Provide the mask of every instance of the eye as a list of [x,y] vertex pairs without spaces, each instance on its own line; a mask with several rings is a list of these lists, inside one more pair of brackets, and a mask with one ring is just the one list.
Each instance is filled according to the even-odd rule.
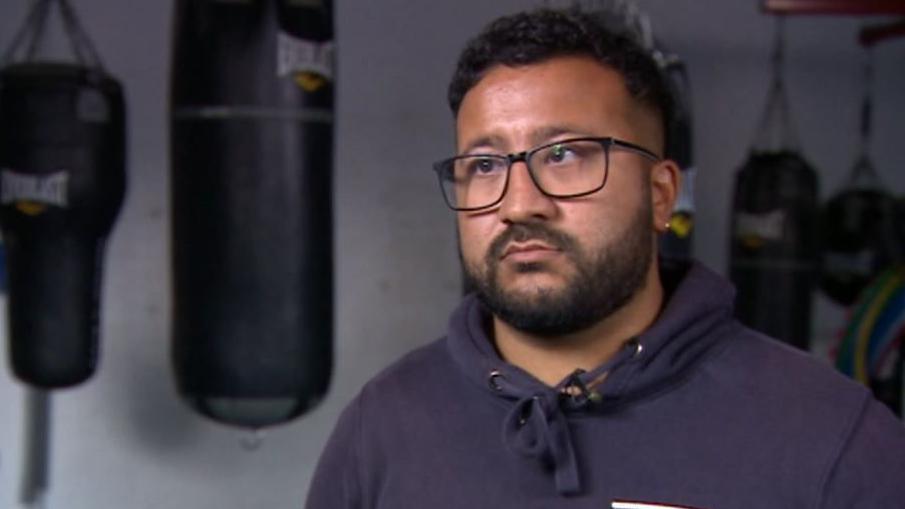
[[552,164],[568,162],[574,159],[577,155],[574,149],[570,145],[564,144],[557,144],[552,146],[548,149],[546,157],[544,159],[547,164]]
[[502,162],[502,160],[490,157],[476,157],[467,159],[467,174],[472,175],[486,175],[493,174],[502,170],[505,166]]
[[475,168],[476,172],[481,173],[487,173],[493,171],[495,166],[493,160],[486,158],[482,158],[475,161]]

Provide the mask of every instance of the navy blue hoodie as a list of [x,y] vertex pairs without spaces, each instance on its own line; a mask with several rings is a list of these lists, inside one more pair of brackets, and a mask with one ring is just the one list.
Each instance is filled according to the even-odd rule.
[[474,297],[466,298],[451,318],[447,336],[406,356],[369,382],[344,411],[326,447],[310,487],[307,509],[346,508],[594,508],[673,507],[709,509],[776,508],[905,508],[905,426],[863,388],[810,357],[743,327],[732,316],[733,289],[726,280],[697,264],[678,281],[657,321],[643,335],[633,339],[611,360],[591,372],[576,372],[552,388],[500,358],[487,335],[491,317]]

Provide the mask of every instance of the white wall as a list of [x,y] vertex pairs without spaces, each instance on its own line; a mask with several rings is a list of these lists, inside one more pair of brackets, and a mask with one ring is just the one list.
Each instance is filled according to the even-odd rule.
[[[445,105],[445,87],[461,44],[491,17],[538,2],[513,0],[479,1],[339,0],[337,7],[339,78],[336,178],[336,368],[332,392],[322,407],[289,425],[268,431],[259,449],[250,452],[240,445],[241,432],[204,420],[177,399],[169,367],[169,287],[166,105],[171,1],[85,0],[74,2],[112,72],[122,79],[127,90],[130,140],[129,193],[108,249],[104,289],[101,367],[87,384],[55,394],[52,475],[48,507],[72,509],[137,508],[285,508],[301,506],[316,458],[340,409],[368,377],[406,350],[440,335],[460,289],[452,219],[442,203],[428,163],[452,150],[452,124]],[[751,1],[645,0],[638,3],[648,11],[661,38],[687,59],[693,83],[699,169],[697,254],[720,271],[726,267],[728,193],[734,172],[745,156],[766,93],[768,52],[773,26]],[[789,20],[789,80],[795,116],[806,154],[821,171],[824,197],[839,187],[855,156],[860,70],[854,36],[859,20],[813,17]],[[892,189],[905,192],[905,154],[898,144],[905,140],[905,40],[878,48],[875,161]],[[0,376],[0,507],[17,507],[21,457],[22,389],[3,367]],[[0,43],[4,48],[23,19],[26,0],[0,1]],[[831,337],[843,314],[821,301],[820,337]]]

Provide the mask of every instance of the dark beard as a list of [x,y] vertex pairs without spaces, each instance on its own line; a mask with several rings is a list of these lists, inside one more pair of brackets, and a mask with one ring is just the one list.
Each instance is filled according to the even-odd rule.
[[[569,334],[586,329],[604,319],[625,305],[644,283],[650,266],[653,243],[650,227],[651,209],[649,205],[640,209],[622,236],[596,253],[586,253],[574,238],[540,223],[523,223],[513,224],[492,242],[485,257],[483,272],[463,261],[467,287],[473,289],[484,305],[496,316],[514,328],[534,335],[548,337]],[[499,260],[506,245],[512,241],[524,242],[530,240],[538,240],[557,248],[573,262],[576,274],[558,291],[543,289],[534,295],[525,297],[507,292],[498,285]],[[514,268],[521,274],[545,270],[544,263],[521,263]]]

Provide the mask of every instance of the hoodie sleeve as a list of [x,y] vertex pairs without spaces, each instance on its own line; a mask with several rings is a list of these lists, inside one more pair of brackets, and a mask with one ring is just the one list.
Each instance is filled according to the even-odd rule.
[[305,509],[364,509],[361,494],[359,472],[360,415],[360,395],[345,408],[322,453],[310,485]]
[[900,507],[905,499],[905,423],[895,418],[888,408],[870,397],[858,421],[842,447],[838,460],[828,473],[822,496],[822,502],[814,506],[822,509],[883,508]]

